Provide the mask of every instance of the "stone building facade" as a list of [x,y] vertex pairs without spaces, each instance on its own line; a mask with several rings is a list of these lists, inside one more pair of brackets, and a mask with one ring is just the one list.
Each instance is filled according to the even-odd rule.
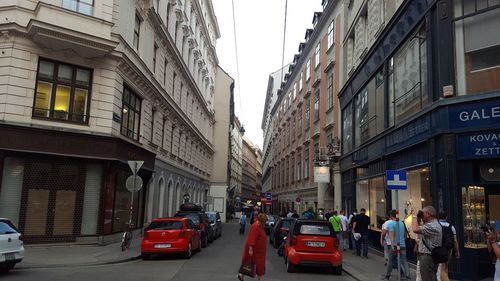
[[131,174],[126,160],[141,160],[145,162],[139,174],[144,182],[143,189],[135,194],[133,220],[136,228],[154,217],[172,215],[181,202],[182,194],[189,193],[194,201],[201,203],[205,200],[212,171],[213,144],[212,137],[214,120],[213,105],[217,60],[215,44],[219,34],[217,23],[210,1],[129,1],[95,0],[87,4],[82,1],[27,1],[1,2],[0,44],[0,136],[0,165],[1,169],[0,202],[0,216],[11,218],[20,228],[27,242],[98,240],[104,242],[119,236],[128,221],[130,194],[125,187],[125,180]]

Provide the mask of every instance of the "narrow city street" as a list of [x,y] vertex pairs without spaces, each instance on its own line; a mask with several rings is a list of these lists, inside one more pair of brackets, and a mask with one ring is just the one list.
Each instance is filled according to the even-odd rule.
[[[97,281],[102,280],[118,280],[122,281],[133,280],[146,280],[150,281],[159,280],[185,281],[212,280],[216,281],[229,280],[237,280],[237,272],[245,237],[238,234],[238,226],[234,224],[225,224],[223,230],[223,236],[188,260],[177,257],[161,257],[148,261],[139,260],[111,265],[106,265],[75,267],[40,268],[24,268],[22,263],[8,274],[0,275],[0,280],[19,281],[55,281],[70,280],[74,281],[87,280]],[[297,273],[287,273],[283,259],[276,254],[276,250],[270,244],[268,248],[265,279],[274,281],[283,280],[291,281],[296,280],[313,280],[317,281],[326,280],[351,281],[355,280],[344,272],[342,276],[335,276],[328,270],[314,268],[308,269],[302,269]]]

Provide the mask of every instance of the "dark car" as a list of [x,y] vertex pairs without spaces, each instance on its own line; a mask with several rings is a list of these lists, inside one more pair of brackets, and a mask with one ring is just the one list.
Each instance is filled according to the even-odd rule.
[[208,214],[209,221],[212,227],[213,233],[214,238],[216,239],[222,236],[222,224],[220,214],[219,212],[206,212],[207,216]]
[[210,224],[208,216],[205,212],[201,211],[201,207],[197,209],[192,209],[190,206],[185,208],[181,204],[181,210],[176,213],[174,217],[183,217],[191,219],[196,226],[198,226],[201,233],[202,247],[206,247],[208,244],[214,240],[214,237],[212,227]]
[[279,217],[277,216],[272,215],[268,215],[268,219],[265,224],[265,230],[266,234],[270,235],[271,228],[273,228],[275,223]]
[[278,248],[282,240],[288,233],[290,227],[295,218],[279,218],[270,232],[269,239],[269,243],[273,245],[275,247],[273,248]]

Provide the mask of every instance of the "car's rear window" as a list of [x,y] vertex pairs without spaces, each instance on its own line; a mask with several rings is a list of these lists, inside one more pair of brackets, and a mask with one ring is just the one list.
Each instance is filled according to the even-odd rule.
[[332,234],[329,226],[328,225],[310,224],[302,224],[301,226],[300,224],[299,234],[306,235],[310,235],[327,236],[331,236]]
[[17,233],[17,231],[13,226],[8,223],[4,221],[0,221],[0,235],[5,234],[12,234]]
[[183,217],[191,219],[197,226],[200,222],[199,214],[193,213],[192,214],[188,213],[180,213],[175,215],[177,217]]
[[177,230],[182,229],[182,222],[178,221],[155,221],[151,223],[148,228],[150,230]]
[[273,216],[268,216],[268,221],[272,222],[275,221],[275,217]]

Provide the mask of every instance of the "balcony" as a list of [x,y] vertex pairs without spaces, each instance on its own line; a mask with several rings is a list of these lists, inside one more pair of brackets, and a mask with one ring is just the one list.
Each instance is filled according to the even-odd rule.
[[315,70],[315,71],[313,79],[314,78],[313,82],[314,80],[312,87],[314,87],[314,88],[318,85],[319,85],[321,79],[321,75],[320,66],[318,66]]
[[76,53],[84,57],[101,57],[115,49],[119,42],[111,40],[111,30],[113,23],[96,17],[90,16],[77,12],[43,2],[39,2],[33,11],[20,9],[12,10],[6,10],[10,17],[17,18],[17,24],[26,26],[28,34],[34,41],[46,48],[70,54]]
[[315,138],[319,137],[320,133],[320,124],[319,119],[318,121],[314,123],[313,139],[314,138]]
[[328,52],[327,55],[327,63],[324,71],[325,73],[329,72],[331,68],[335,65],[336,62],[335,57],[335,45],[332,45],[332,46]]

